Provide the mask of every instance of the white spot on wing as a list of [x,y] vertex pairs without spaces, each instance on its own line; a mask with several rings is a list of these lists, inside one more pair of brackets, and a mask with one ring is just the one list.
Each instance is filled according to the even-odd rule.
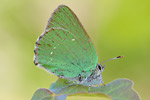
[[53,59],[50,59],[51,62]]
[[56,49],[56,47],[53,48]]
[[72,39],[72,41],[75,41],[75,39]]
[[49,53],[52,55],[53,53],[54,52]]

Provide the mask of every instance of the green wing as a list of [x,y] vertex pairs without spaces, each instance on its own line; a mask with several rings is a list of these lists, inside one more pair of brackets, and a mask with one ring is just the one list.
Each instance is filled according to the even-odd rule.
[[40,36],[36,42],[35,47],[35,56],[34,63],[39,66],[44,67],[44,68],[58,76],[63,76],[69,78],[73,78],[84,72],[86,76],[87,75],[91,74],[91,70],[92,70],[96,67],[97,61],[97,57],[96,52],[91,41],[89,37],[80,23],[77,17],[76,16],[67,6],[61,5],[55,11],[52,15],[52,16],[49,20],[44,33]]

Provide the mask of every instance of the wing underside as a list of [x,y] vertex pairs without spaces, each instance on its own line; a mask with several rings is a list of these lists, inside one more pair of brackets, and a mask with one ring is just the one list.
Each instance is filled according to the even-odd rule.
[[36,42],[35,47],[35,63],[43,67],[56,75],[61,76],[72,78],[77,76],[85,71],[88,75],[90,72],[90,70],[92,70],[96,67],[97,61],[97,57],[96,52],[90,39],[77,18],[73,12],[66,6],[62,5],[57,8],[50,19],[49,20],[44,33],[40,36]]

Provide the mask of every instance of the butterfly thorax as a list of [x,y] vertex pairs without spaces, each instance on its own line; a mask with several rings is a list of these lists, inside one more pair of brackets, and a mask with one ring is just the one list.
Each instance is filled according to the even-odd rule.
[[87,86],[95,85],[103,83],[102,80],[101,72],[104,70],[104,66],[100,65],[102,64],[97,64],[96,68],[93,70],[92,69],[92,74],[91,72],[90,76],[86,77],[87,76],[82,76],[82,74],[79,74],[77,78],[76,76],[76,80],[75,78],[74,83],[79,84],[81,84]]

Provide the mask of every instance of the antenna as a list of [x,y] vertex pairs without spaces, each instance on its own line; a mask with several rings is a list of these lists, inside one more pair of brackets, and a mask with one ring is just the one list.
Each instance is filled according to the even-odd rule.
[[123,58],[125,56],[119,56],[105,60],[100,63],[101,64],[108,61],[116,59]]

